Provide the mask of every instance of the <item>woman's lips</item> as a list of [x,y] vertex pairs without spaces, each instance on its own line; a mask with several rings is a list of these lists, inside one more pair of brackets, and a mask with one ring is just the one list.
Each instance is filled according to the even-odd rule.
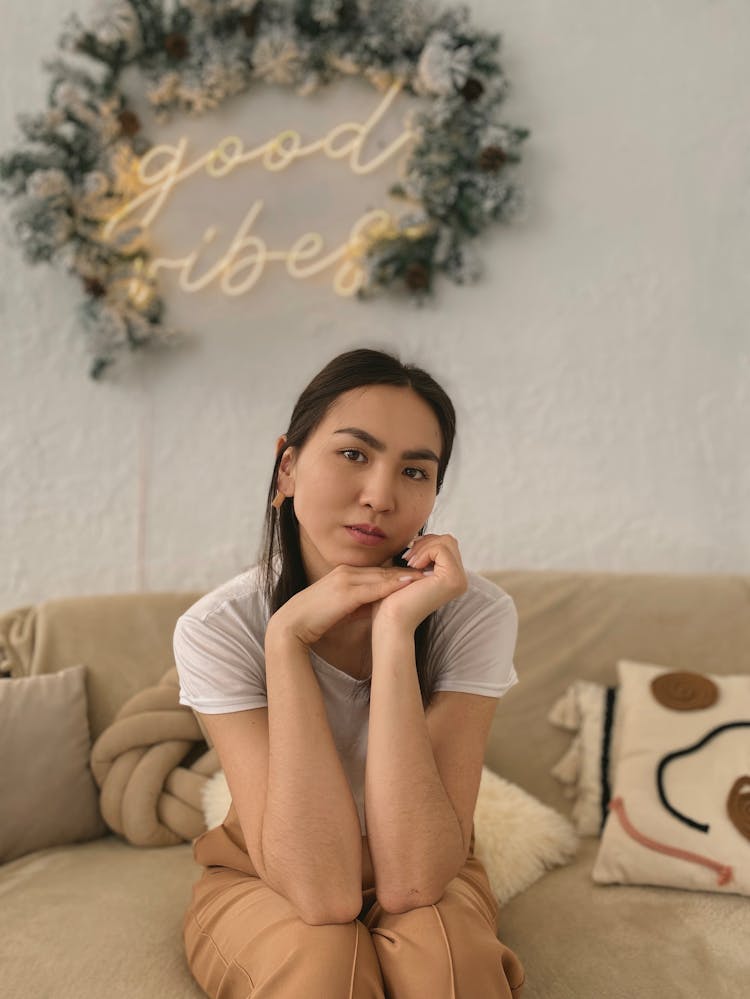
[[346,526],[346,529],[352,537],[356,539],[358,542],[367,546],[376,546],[386,540],[383,536],[368,534],[355,528]]

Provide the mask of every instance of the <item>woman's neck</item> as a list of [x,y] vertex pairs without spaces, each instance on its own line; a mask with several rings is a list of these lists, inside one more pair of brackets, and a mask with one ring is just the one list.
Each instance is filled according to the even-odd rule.
[[372,667],[371,635],[369,630],[349,628],[348,632],[336,633],[331,629],[317,642],[310,647],[325,660],[356,679],[365,679],[371,675]]

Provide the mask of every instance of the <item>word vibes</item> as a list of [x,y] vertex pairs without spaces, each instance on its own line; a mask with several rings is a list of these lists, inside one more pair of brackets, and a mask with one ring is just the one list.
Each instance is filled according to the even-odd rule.
[[[357,175],[370,174],[407,145],[416,135],[407,128],[378,155],[363,163],[362,153],[365,142],[402,87],[399,82],[390,87],[378,106],[365,123],[347,122],[335,126],[322,138],[303,146],[300,133],[287,129],[253,149],[245,150],[242,140],[235,136],[226,137],[214,149],[186,165],[187,139],[183,136],[176,146],[162,145],[154,147],[139,161],[138,178],[145,190],[119,208],[107,221],[102,232],[105,240],[116,242],[134,230],[146,234],[172,191],[201,170],[216,179],[225,177],[240,166],[259,161],[268,172],[279,172],[298,160],[321,151],[330,160],[348,159],[350,169]],[[345,243],[324,255],[324,238],[317,232],[306,232],[287,250],[270,249],[264,239],[253,230],[265,202],[257,198],[243,217],[226,253],[199,277],[195,273],[202,250],[217,237],[217,226],[209,226],[204,232],[200,245],[182,258],[153,258],[144,274],[149,279],[162,269],[178,271],[180,287],[187,292],[197,292],[217,280],[223,293],[232,296],[243,294],[256,284],[270,261],[283,261],[289,276],[303,280],[337,264],[332,283],[335,291],[344,297],[356,294],[365,277],[360,263],[362,251],[377,236],[394,230],[395,220],[384,208],[368,212],[355,222]],[[143,263],[139,259],[129,293],[136,302],[148,294],[148,286],[142,281]],[[140,209],[143,214],[133,219]]]

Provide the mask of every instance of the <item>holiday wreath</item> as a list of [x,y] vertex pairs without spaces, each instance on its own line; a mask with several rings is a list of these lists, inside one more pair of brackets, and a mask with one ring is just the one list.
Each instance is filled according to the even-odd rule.
[[183,336],[165,324],[165,306],[146,264],[150,257],[145,233],[136,225],[110,238],[105,223],[143,189],[137,165],[153,146],[118,84],[123,69],[135,65],[146,79],[146,95],[159,123],[181,110],[198,115],[261,82],[285,84],[304,97],[343,75],[362,75],[381,91],[396,84],[422,100],[407,116],[414,141],[390,194],[405,199],[411,210],[389,225],[370,228],[356,243],[363,276],[356,293],[364,299],[377,288],[401,287],[418,298],[431,291],[435,274],[441,271],[459,284],[477,279],[480,267],[471,242],[491,221],[510,221],[521,205],[520,191],[508,178],[509,166],[520,160],[519,148],[529,131],[502,124],[495,115],[509,88],[498,60],[500,36],[472,28],[466,8],[433,14],[418,0],[108,0],[85,26],[75,14],[67,21],[58,45],[74,58],[55,58],[44,63],[51,76],[47,111],[17,116],[26,143],[0,158],[2,193],[13,201],[11,223],[26,260],[60,263],[83,284],[81,315],[92,359],[89,374],[97,380],[122,349],[177,342]]

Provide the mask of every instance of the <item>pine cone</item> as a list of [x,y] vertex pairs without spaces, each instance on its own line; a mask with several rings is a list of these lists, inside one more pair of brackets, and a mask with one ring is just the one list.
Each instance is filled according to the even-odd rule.
[[408,288],[415,291],[428,288],[430,283],[430,271],[425,265],[419,262],[413,261],[406,268],[404,274],[404,279]]
[[105,294],[106,290],[105,286],[97,278],[85,277],[83,280],[84,289],[90,296],[96,298],[101,297]]
[[245,36],[252,39],[256,33],[260,19],[262,3],[258,2],[249,14],[243,15],[240,19],[240,23],[243,29]]
[[485,171],[497,171],[507,159],[505,151],[500,146],[490,146],[481,150],[478,161],[479,167]]
[[122,134],[128,136],[132,136],[140,130],[141,124],[137,115],[132,111],[128,109],[124,109],[119,113],[118,118]]
[[188,55],[189,47],[187,38],[182,33],[174,32],[166,36],[164,42],[164,47],[170,58],[176,61],[180,61]]
[[483,93],[485,89],[481,81],[473,77],[469,77],[460,91],[463,97],[469,102],[476,101]]

